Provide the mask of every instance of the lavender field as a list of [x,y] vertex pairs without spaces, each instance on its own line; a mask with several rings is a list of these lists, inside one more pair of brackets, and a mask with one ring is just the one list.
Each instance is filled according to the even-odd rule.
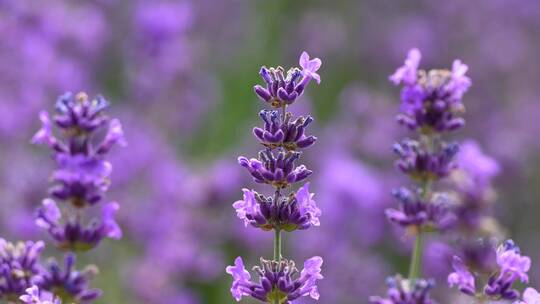
[[0,303],[83,304],[89,303],[186,304],[260,303],[405,304],[540,303],[540,139],[540,1],[530,0],[374,1],[148,0],[0,0]]

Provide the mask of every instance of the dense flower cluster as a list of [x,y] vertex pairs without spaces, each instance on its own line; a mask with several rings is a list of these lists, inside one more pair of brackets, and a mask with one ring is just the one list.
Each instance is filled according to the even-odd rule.
[[316,73],[322,63],[318,58],[310,60],[309,56],[305,51],[300,58],[301,69],[297,68],[290,69],[285,77],[283,68],[262,68],[260,73],[266,84],[266,88],[256,84],[254,90],[258,96],[275,108],[281,108],[281,112],[274,110],[264,110],[259,113],[265,124],[263,128],[254,128],[253,133],[264,147],[259,153],[258,158],[249,159],[242,156],[238,158],[239,164],[248,170],[255,182],[273,186],[274,192],[272,196],[266,196],[249,189],[243,189],[244,197],[233,204],[238,217],[246,224],[266,231],[273,230],[275,234],[273,261],[261,259],[261,267],[254,267],[260,278],[259,283],[251,282],[249,272],[245,270],[242,258],[238,256],[234,266],[229,266],[226,270],[233,278],[231,293],[238,302],[243,296],[249,296],[266,303],[279,304],[290,303],[300,297],[309,296],[314,299],[319,299],[316,281],[322,278],[321,272],[322,258],[316,257],[307,260],[302,271],[298,272],[294,262],[283,258],[281,250],[281,231],[303,230],[320,224],[321,211],[313,199],[314,194],[309,192],[309,183],[287,195],[281,192],[306,179],[313,173],[303,165],[296,166],[295,162],[299,159],[302,152],[298,151],[314,144],[316,137],[304,135],[306,128],[313,120],[311,116],[303,116],[293,119],[293,114],[287,111],[287,106],[293,103],[304,91],[307,84],[313,79],[320,83],[320,76]]
[[456,217],[452,210],[452,203],[449,197],[443,193],[433,193],[428,195],[427,200],[419,189],[417,193],[413,193],[408,189],[403,187],[393,191],[393,195],[400,201],[399,209],[386,209],[386,215],[389,220],[404,227],[413,227],[422,228],[428,230],[443,230],[452,226],[456,222]]
[[465,75],[469,68],[459,60],[453,61],[452,70],[433,70],[427,71],[418,69],[422,53],[417,49],[411,49],[404,64],[389,78],[395,85],[403,84],[401,95],[402,102],[401,106],[402,114],[398,115],[398,122],[413,130],[419,129],[423,132],[442,132],[456,130],[464,125],[464,120],[457,116],[465,110],[461,100],[471,84],[471,80]]
[[234,297],[238,302],[244,296],[249,296],[264,302],[273,303],[289,303],[303,296],[309,296],[314,299],[318,299],[319,297],[316,281],[323,278],[320,273],[323,261],[321,257],[312,257],[304,262],[304,269],[300,272],[295,266],[295,262],[282,259],[279,261],[265,260],[261,258],[261,266],[254,267],[254,271],[258,274],[260,278],[258,283],[253,282],[249,273],[245,268],[241,256],[235,260],[235,266],[228,266],[226,270],[234,279],[231,291]]
[[283,67],[273,68],[268,68],[264,66],[260,69],[260,74],[266,84],[266,88],[257,84],[254,88],[255,93],[263,100],[276,108],[280,108],[294,103],[298,97],[302,95],[309,82],[314,79],[320,84],[320,76],[316,73],[322,63],[319,58],[311,59],[307,53],[303,51],[299,63],[302,69],[297,68],[293,68],[287,71],[286,76]]
[[319,218],[321,211],[316,205],[313,199],[314,194],[309,192],[309,183],[307,183],[296,192],[287,197],[280,197],[276,196],[266,197],[252,190],[244,189],[244,196],[243,200],[238,201],[233,204],[239,218],[244,220],[246,226],[250,224],[255,227],[265,230],[280,229],[278,230],[292,231],[298,229],[303,230],[313,226],[320,226]]
[[[108,188],[111,165],[104,159],[104,155],[117,143],[124,144],[122,128],[118,120],[111,120],[103,113],[109,104],[101,97],[90,100],[86,94],[80,93],[75,96],[68,92],[57,99],[56,114],[52,121],[46,112],[39,114],[43,126],[32,139],[32,143],[45,144],[52,149],[58,168],[52,173],[53,186],[50,190],[50,195],[56,199],[65,201],[63,214],[53,199],[48,198],[43,201],[43,207],[38,210],[36,224],[49,232],[59,248],[70,252],[65,254],[63,270],[54,259],[42,264],[40,257],[45,245],[42,241],[34,242],[30,241],[13,244],[0,239],[0,299],[9,303],[20,300],[25,303],[55,304],[66,303],[90,303],[101,296],[101,291],[90,287],[90,281],[97,272],[96,266],[89,266],[79,272],[75,267],[76,257],[72,251],[92,249],[105,237],[121,238],[121,231],[113,217],[118,208],[118,203],[108,203],[103,206],[101,219],[94,219],[85,227],[81,221],[83,209],[93,206],[101,202]],[[108,130],[100,141],[95,135],[108,123]],[[62,134],[61,140],[53,134],[53,122]],[[67,218],[61,223],[62,216]]]
[[35,242],[29,241],[25,242],[11,243],[0,238],[0,299],[8,300],[18,298],[19,295],[23,294],[26,289],[37,283],[41,282],[42,278],[42,270],[39,264],[39,258],[44,248],[44,243],[41,241]]
[[[91,100],[85,93],[74,94],[66,93],[58,98],[56,105],[56,111],[52,121],[47,112],[40,112],[42,127],[32,139],[33,143],[47,145],[53,152],[57,167],[51,176],[54,183],[50,190],[51,196],[55,199],[65,201],[64,207],[67,211],[63,215],[54,199],[44,199],[42,208],[38,210],[36,222],[38,226],[47,230],[60,248],[71,250],[87,250],[93,248],[105,237],[117,239],[121,237],[121,231],[114,219],[114,213],[120,208],[116,202],[102,203],[102,215],[100,219],[93,219],[86,224],[81,220],[81,211],[88,207],[96,205],[103,201],[103,197],[110,184],[111,164],[103,158],[115,144],[125,145],[121,123],[116,119],[109,119],[105,112],[109,104],[101,95]],[[53,125],[57,127],[62,135],[59,139],[53,133]],[[105,126],[108,130],[99,142],[97,137]]]
[[[32,297],[40,294],[44,297],[39,299],[50,301],[53,293],[65,301],[80,303],[88,303],[96,299],[101,295],[101,291],[93,289],[89,286],[90,280],[96,272],[95,266],[90,266],[85,270],[79,271],[74,268],[75,262],[75,258],[74,254],[66,254],[65,261],[65,265],[63,271],[54,259],[44,264],[41,260],[41,254],[44,248],[44,244],[42,241],[36,242],[29,241],[25,242],[11,243],[0,238],[0,300],[12,301],[24,296],[25,291]],[[32,298],[24,297],[31,300]]]

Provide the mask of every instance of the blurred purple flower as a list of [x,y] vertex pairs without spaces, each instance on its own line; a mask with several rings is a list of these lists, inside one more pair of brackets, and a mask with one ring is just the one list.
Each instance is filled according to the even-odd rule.
[[513,303],[515,304],[536,304],[540,303],[540,293],[533,288],[529,287],[527,288],[526,288],[523,294],[523,301],[519,301]]
[[469,295],[474,296],[476,292],[475,282],[475,278],[469,271],[460,258],[456,256],[454,256],[452,264],[455,272],[451,273],[448,277],[448,283],[450,287],[457,286],[461,292]]
[[24,291],[27,293],[18,298],[24,303],[31,304],[61,304],[61,300],[59,298],[48,292],[39,290],[38,286],[34,285]]

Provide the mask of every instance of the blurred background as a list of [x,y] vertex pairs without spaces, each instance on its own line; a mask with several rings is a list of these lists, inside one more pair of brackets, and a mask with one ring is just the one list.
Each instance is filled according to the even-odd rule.
[[[323,60],[321,86],[313,85],[291,111],[301,114],[311,113],[315,119],[311,133],[320,139],[304,156],[305,163],[314,170],[311,189],[323,213],[321,227],[286,235],[284,254],[298,262],[315,254],[325,257],[320,303],[367,303],[367,296],[383,292],[385,276],[407,271],[409,239],[384,218],[384,208],[397,205],[389,191],[406,180],[394,168],[391,144],[406,134],[395,123],[400,93],[386,79],[402,63],[409,48],[417,47],[423,52],[423,68],[447,68],[456,57],[468,64],[473,86],[465,98],[467,127],[455,134],[455,140],[474,139],[502,168],[494,183],[498,194],[494,211],[508,235],[512,236],[533,259],[531,285],[540,287],[540,228],[540,141],[538,137],[540,130],[540,1],[530,0],[379,1],[195,0],[162,1],[138,0],[125,1],[105,0],[40,1],[0,0],[0,230],[4,239],[46,239],[47,235],[33,225],[32,214],[46,194],[52,164],[47,151],[28,144],[33,133],[39,128],[38,111],[53,109],[55,98],[65,91],[101,93],[112,103],[111,112],[122,120],[129,147],[113,150],[112,160],[114,167],[112,186],[107,198],[121,203],[119,217],[125,236],[120,242],[105,241],[98,249],[82,256],[79,264],[94,263],[102,270],[93,284],[106,294],[97,303],[130,303],[213,304],[234,303],[228,291],[231,280],[223,271],[239,254],[245,257],[247,265],[254,265],[260,256],[271,255],[271,234],[244,227],[230,204],[242,197],[241,188],[255,186],[237,164],[237,155],[254,156],[258,148],[250,129],[260,123],[257,113],[265,105],[256,98],[251,88],[259,82],[259,66],[296,66],[299,54],[304,50]],[[438,279],[437,292],[453,294],[445,285],[448,264],[432,274]],[[49,245],[50,256],[58,253]]]

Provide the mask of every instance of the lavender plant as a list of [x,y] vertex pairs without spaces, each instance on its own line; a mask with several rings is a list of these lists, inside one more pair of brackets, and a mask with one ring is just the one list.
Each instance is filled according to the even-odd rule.
[[421,55],[419,50],[413,48],[409,53],[404,65],[389,78],[396,85],[403,83],[401,94],[401,112],[397,117],[397,122],[417,134],[416,139],[406,139],[393,147],[399,158],[396,164],[401,172],[409,176],[413,184],[408,188],[404,187],[394,191],[394,196],[399,200],[399,208],[385,211],[389,220],[404,228],[415,237],[408,276],[405,280],[399,276],[388,280],[389,289],[387,298],[375,296],[369,299],[374,304],[405,303],[427,304],[434,303],[428,292],[434,285],[434,281],[422,279],[421,265],[425,234],[432,231],[441,231],[451,226],[455,220],[452,208],[452,202],[446,193],[438,191],[433,187],[438,181],[448,176],[456,167],[454,157],[459,150],[457,143],[446,143],[442,135],[458,129],[464,125],[464,120],[459,115],[465,110],[461,98],[470,86],[472,81],[465,75],[468,68],[458,60],[454,61],[452,70],[418,70]]
[[[256,183],[272,186],[274,190],[273,196],[266,196],[253,190],[243,189],[244,197],[233,204],[238,217],[247,225],[274,232],[274,253],[272,259],[260,258],[260,265],[253,268],[260,278],[258,282],[252,281],[250,273],[246,270],[242,258],[237,256],[234,265],[226,267],[226,272],[233,277],[231,293],[238,302],[246,295],[266,303],[277,304],[291,303],[298,298],[305,296],[318,300],[319,296],[316,281],[322,279],[321,270],[323,258],[316,256],[304,261],[304,269],[300,271],[296,268],[294,261],[283,258],[282,252],[281,235],[282,231],[290,232],[320,225],[321,212],[313,199],[314,194],[309,192],[309,183],[305,183],[299,190],[291,191],[292,185],[303,181],[313,173],[303,165],[296,166],[296,162],[301,155],[300,151],[314,144],[316,137],[305,135],[306,129],[313,120],[311,116],[301,116],[294,119],[292,114],[287,111],[287,106],[292,104],[301,96],[312,79],[320,83],[320,77],[317,72],[321,65],[321,59],[311,59],[307,53],[303,51],[299,62],[302,69],[292,68],[286,72],[282,67],[274,68],[261,67],[260,73],[266,85],[255,85],[254,90],[258,97],[275,109],[261,111],[259,115],[265,123],[263,128],[256,127],[252,131],[264,148],[256,158],[249,159],[243,156],[238,159],[240,165],[248,170]],[[288,195],[285,190],[291,190]]]
[[[58,168],[52,174],[53,185],[50,190],[51,198],[45,199],[37,214],[36,224],[49,232],[59,249],[67,251],[62,268],[54,259],[42,264],[40,258],[45,245],[43,241],[34,242],[30,241],[13,244],[0,239],[0,298],[14,304],[19,300],[25,303],[57,304],[62,303],[88,303],[100,297],[102,291],[90,288],[90,281],[97,272],[97,268],[91,264],[81,271],[75,269],[76,259],[75,252],[87,251],[97,246],[104,237],[117,239],[121,237],[121,231],[114,219],[114,214],[118,208],[118,203],[108,203],[103,205],[100,218],[85,219],[90,215],[85,210],[102,202],[105,193],[110,183],[109,178],[111,166],[104,158],[107,152],[116,144],[125,144],[122,129],[119,121],[115,119],[110,120],[104,113],[109,104],[101,96],[90,100],[85,93],[76,94],[66,93],[58,98],[56,105],[56,114],[52,121],[46,112],[41,113],[42,128],[33,136],[32,143],[44,144],[51,148]],[[53,133],[53,123],[62,132],[62,137],[58,138]],[[53,198],[65,202],[61,212]],[[107,124],[109,129],[103,134],[102,130]],[[103,138],[99,140],[100,133]]]

